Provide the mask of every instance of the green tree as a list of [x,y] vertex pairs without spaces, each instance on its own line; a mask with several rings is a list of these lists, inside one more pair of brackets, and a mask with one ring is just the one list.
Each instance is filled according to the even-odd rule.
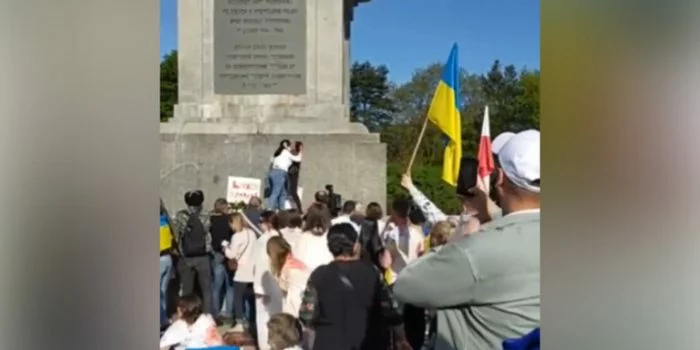
[[[489,106],[492,137],[504,131],[519,131],[530,128],[539,128],[539,71],[522,70],[519,74],[513,65],[502,66],[497,59],[486,74],[481,77],[481,83],[484,95],[484,103]],[[481,127],[484,112],[475,114],[476,126]],[[479,108],[483,111],[483,104]]]
[[355,62],[351,68],[351,84],[350,109],[351,121],[363,123],[371,132],[377,132],[390,123],[392,119],[392,115],[394,111],[394,106],[389,96],[390,88],[387,67],[383,65],[375,66],[368,62],[359,63]]
[[[462,136],[463,154],[468,157],[476,155],[485,106],[489,105],[491,134],[492,138],[504,131],[518,131],[530,128],[539,128],[539,71],[523,70],[519,73],[513,65],[502,66],[500,62],[496,60],[489,71],[481,75],[475,75],[462,72],[461,83],[461,96]],[[383,142],[387,144],[387,153],[391,155],[387,171],[387,197],[389,201],[407,195],[400,185],[400,177],[403,172],[411,155],[425,116],[442,71],[442,64],[433,64],[421,69],[417,70],[410,81],[394,89],[392,96],[397,110],[393,124],[383,129],[381,136]],[[447,212],[456,213],[460,208],[453,188],[442,182],[441,177],[445,141],[441,132],[431,125],[429,125],[413,166],[412,175],[417,186],[441,208]]]
[[164,122],[173,117],[173,109],[178,100],[178,72],[177,51],[175,50],[165,55],[160,65],[160,121]]

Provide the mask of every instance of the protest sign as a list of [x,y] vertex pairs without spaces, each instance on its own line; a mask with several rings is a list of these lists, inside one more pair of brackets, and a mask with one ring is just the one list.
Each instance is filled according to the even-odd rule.
[[226,198],[229,203],[237,203],[241,202],[248,203],[251,197],[260,197],[262,182],[259,178],[252,178],[229,176],[228,181]]

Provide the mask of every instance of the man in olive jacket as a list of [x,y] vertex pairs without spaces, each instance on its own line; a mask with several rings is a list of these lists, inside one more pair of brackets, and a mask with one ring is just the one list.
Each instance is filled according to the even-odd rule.
[[[424,256],[413,262],[400,273],[392,290],[399,301],[427,308],[437,309],[437,319],[436,350],[469,350],[500,349],[504,340],[522,336],[540,326],[540,163],[539,131],[529,130],[511,136],[508,141],[497,150],[499,167],[496,172],[495,189],[504,216],[491,222],[478,233],[456,239],[438,251]],[[486,194],[479,190],[477,196],[484,200],[480,210],[486,211]]]

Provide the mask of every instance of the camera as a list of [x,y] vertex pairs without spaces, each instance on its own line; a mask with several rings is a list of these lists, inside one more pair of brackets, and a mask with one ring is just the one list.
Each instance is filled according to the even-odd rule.
[[331,184],[326,184],[325,188],[328,194],[328,207],[330,212],[333,217],[336,217],[342,208],[342,199],[340,195],[334,192],[334,186]]

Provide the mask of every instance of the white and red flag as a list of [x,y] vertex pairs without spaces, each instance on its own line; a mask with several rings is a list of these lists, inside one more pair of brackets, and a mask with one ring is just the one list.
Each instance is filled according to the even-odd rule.
[[483,120],[477,159],[478,161],[478,175],[484,186],[485,193],[489,193],[489,184],[490,186],[489,176],[495,171],[495,165],[492,152],[492,147],[490,133],[489,110],[487,105],[485,108]]

